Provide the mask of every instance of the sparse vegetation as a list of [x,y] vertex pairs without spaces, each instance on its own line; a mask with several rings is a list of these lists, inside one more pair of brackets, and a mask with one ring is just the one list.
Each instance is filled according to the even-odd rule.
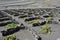
[[11,34],[11,35],[6,36],[1,39],[3,40],[16,40],[16,35],[15,34]]
[[46,17],[46,21],[47,25],[49,20],[50,21],[54,19],[52,17],[48,17],[47,19]]
[[[43,34],[41,35],[41,38],[45,38],[43,36],[45,36],[47,38],[49,35],[46,36],[46,34],[51,34],[53,31],[51,32],[51,28],[55,31],[55,28],[59,29],[57,27],[54,27],[53,22],[54,24],[57,24],[56,20],[54,20],[56,16],[57,17],[57,13],[56,14],[54,10],[57,10],[53,8],[50,9],[50,8],[41,8],[39,9],[39,8],[37,8],[35,9],[33,8],[33,9],[15,9],[14,11],[12,8],[11,10],[5,10],[6,11],[2,10],[3,11],[6,12],[7,14],[10,14],[8,16],[11,16],[12,18],[10,19],[10,17],[7,19],[5,18],[5,19],[2,19],[0,21],[1,21],[0,24],[1,25],[1,22],[3,22],[3,24],[2,25],[4,25],[7,30],[4,30],[0,32],[2,33],[2,36],[3,36],[2,39],[0,39],[0,40],[17,40],[18,37],[20,39],[19,37],[22,36],[23,38],[21,38],[22,40],[24,40],[24,38],[27,36],[28,37],[30,34],[28,34],[26,30],[28,30],[29,29],[30,32],[29,33],[31,32],[33,35],[31,35],[35,37],[35,34],[36,34],[36,37],[38,40],[42,40],[42,39],[38,39],[40,37],[40,34]],[[49,3],[48,2],[49,2],[49,0],[46,1],[48,5],[45,6],[49,6]],[[1,18],[7,17],[6,16],[3,17],[3,16]],[[8,21],[8,22],[3,22],[3,21]],[[8,20],[12,20],[12,21],[8,21]],[[29,38],[29,40],[33,38]],[[11,22],[14,21],[15,23]],[[26,22],[27,24],[24,24]],[[20,24],[17,26],[17,24]],[[40,29],[39,29],[39,26],[40,26]],[[17,35],[14,34],[17,33]],[[17,36],[17,35],[20,35],[20,36]],[[16,18],[18,19],[16,20]],[[39,34],[37,32],[39,32]],[[21,36],[20,34],[22,34]],[[27,34],[26,36],[25,34]],[[23,35],[25,36],[23,37]],[[27,25],[30,24],[30,25]],[[52,27],[49,27],[52,26]],[[19,31],[22,30],[22,31]],[[13,19],[15,19],[13,20]],[[22,22],[22,21],[24,21]],[[16,24],[16,23],[18,23]],[[32,25],[30,26],[30,25]],[[20,32],[22,32],[20,33]],[[60,21],[60,20],[59,20]],[[20,22],[21,22],[21,23]],[[21,24],[21,25],[20,25]],[[52,25],[51,25],[52,24]],[[35,27],[35,28],[34,28]],[[53,27],[53,28],[52,28]],[[25,29],[25,30],[24,30]],[[26,31],[26,32],[25,32]],[[32,31],[32,32],[31,31]],[[18,33],[17,32],[18,32]],[[54,32],[55,33],[55,32]],[[57,35],[57,34],[56,34]],[[27,40],[28,40],[28,39]]]
[[39,31],[43,34],[51,33],[51,28],[48,24],[48,21],[50,21],[54,19],[52,17],[48,17],[47,19],[46,17],[46,25],[45,25],[41,27],[41,31]]
[[7,29],[16,27],[18,25],[14,23],[10,23],[12,24],[8,24],[6,27]]
[[41,31],[40,31],[42,34],[51,33],[51,27],[47,25],[45,25],[41,27]]
[[[10,34],[12,35],[5,36],[1,39],[3,40],[16,40],[16,35],[14,34]],[[15,23],[10,23],[12,24],[9,24],[5,27],[8,29],[13,28],[18,25]]]
[[31,21],[26,22],[29,24],[36,23],[40,22],[38,21],[40,20],[33,20]]

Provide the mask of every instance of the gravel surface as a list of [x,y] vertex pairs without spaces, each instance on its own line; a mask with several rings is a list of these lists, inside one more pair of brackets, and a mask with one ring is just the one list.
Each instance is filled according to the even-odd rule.
[[[42,36],[42,40],[58,40],[56,39],[60,38],[60,24],[49,24],[49,26],[50,26],[52,31],[51,34],[38,34],[41,38]],[[35,40],[32,34],[30,34],[32,33],[27,30],[20,30],[20,31],[16,33],[18,39],[23,40]],[[39,33],[39,32],[41,28],[40,27],[42,26],[32,27],[32,24],[29,24],[29,25],[23,21],[25,20],[14,16],[12,16],[8,14],[6,15],[8,15],[15,19],[15,20],[19,22],[19,24],[23,23],[25,26],[29,27],[34,30],[38,33]],[[59,23],[58,19],[60,18],[58,17],[54,17],[54,20],[58,22]],[[0,28],[0,30],[4,29],[5,28]]]

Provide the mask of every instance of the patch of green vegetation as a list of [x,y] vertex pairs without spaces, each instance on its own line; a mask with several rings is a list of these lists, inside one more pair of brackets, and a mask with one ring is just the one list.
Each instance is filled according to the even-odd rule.
[[53,20],[53,18],[52,17],[48,17],[48,18],[45,19],[47,20]]
[[36,23],[40,22],[38,21],[40,20],[33,20],[31,21],[26,22],[29,24]]
[[6,36],[1,39],[3,40],[15,40],[16,39],[16,35],[15,34],[11,34],[11,35]]
[[16,27],[18,25],[16,23],[12,23],[7,25],[6,26],[7,29]]
[[39,31],[43,34],[51,33],[51,27],[49,25],[45,25],[41,27],[41,31]]
[[[14,34],[13,34],[6,36],[2,37],[2,40],[15,40],[16,39],[16,35]],[[11,23],[7,25],[6,26],[7,29],[14,28],[18,25],[15,23]]]
[[52,17],[48,17],[47,19],[46,17],[46,22],[47,24],[49,20],[50,21],[54,19]]

